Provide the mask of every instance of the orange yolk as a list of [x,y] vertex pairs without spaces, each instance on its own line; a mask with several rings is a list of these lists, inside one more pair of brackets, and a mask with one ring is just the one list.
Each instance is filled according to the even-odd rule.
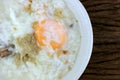
[[54,49],[61,48],[64,44],[66,42],[66,38],[67,38],[66,32],[64,28],[61,24],[54,20],[45,20],[41,22],[36,22],[33,24],[33,28],[35,32],[34,31],[34,36],[36,40],[39,44],[39,45],[44,46],[48,45],[45,43],[49,43],[52,48]]

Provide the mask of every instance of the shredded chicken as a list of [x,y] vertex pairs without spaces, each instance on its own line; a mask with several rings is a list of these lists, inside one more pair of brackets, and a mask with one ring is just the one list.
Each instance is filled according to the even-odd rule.
[[2,57],[2,58],[10,55],[11,53],[7,50],[3,50],[5,51],[0,52],[0,57]]
[[4,48],[0,48],[0,56],[1,58],[9,56],[11,53],[12,55],[12,52],[8,50],[11,46],[13,49],[14,45],[10,45]]

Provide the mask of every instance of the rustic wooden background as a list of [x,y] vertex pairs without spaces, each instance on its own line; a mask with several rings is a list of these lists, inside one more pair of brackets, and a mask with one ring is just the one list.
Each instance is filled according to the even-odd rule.
[[92,22],[94,34],[94,47],[93,52],[90,63],[89,64],[85,72],[81,78],[78,80],[120,80],[120,0],[80,0],[86,8],[90,16]]

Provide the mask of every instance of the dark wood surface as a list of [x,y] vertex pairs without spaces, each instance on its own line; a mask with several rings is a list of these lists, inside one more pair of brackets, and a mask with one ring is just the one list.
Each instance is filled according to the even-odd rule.
[[94,44],[93,53],[89,64],[86,70],[83,75],[79,80],[120,80],[120,0],[81,0],[82,4],[83,3],[87,10],[90,16],[92,22],[94,34]]

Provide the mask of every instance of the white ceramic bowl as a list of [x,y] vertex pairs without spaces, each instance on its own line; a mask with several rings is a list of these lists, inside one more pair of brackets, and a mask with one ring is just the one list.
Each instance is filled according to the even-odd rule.
[[[82,36],[80,46],[81,46],[80,49],[79,53],[76,60],[75,64],[73,68],[68,75],[67,75],[62,79],[65,80],[78,80],[80,76],[81,76],[85,69],[89,61],[91,55],[93,43],[93,36],[91,23],[88,15],[85,9],[81,3],[80,4],[79,0],[64,0],[67,4],[70,9],[71,9],[75,16],[78,20],[80,28],[81,36]],[[3,77],[4,76],[0,75],[1,78],[3,78]],[[3,80],[5,79],[1,79]]]
[[93,44],[93,35],[91,23],[88,15],[85,9],[79,0],[64,0],[67,4],[70,9],[71,9],[75,16],[78,20],[80,28],[80,31],[82,36],[80,46],[81,46],[80,49],[79,53],[76,60],[75,64],[73,68],[68,75],[67,75],[62,79],[65,80],[78,80],[80,76],[81,76],[85,69],[86,68],[91,56]]

